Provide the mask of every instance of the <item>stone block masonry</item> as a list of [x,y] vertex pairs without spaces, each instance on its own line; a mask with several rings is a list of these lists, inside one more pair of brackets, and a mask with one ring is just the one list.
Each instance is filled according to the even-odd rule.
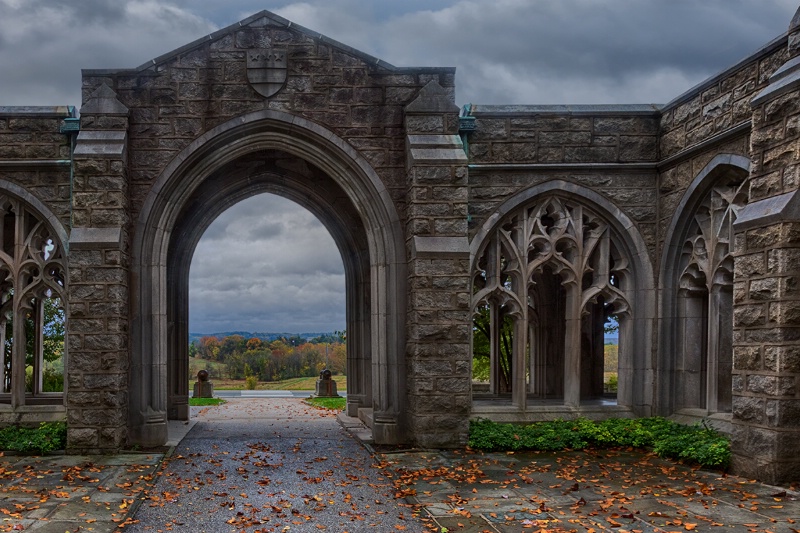
[[[795,174],[800,161],[800,131],[796,126],[800,112],[800,58],[794,57],[788,60],[768,78],[768,84],[752,101],[752,116],[750,192],[751,203],[744,209],[736,226],[736,289],[734,300],[733,443],[735,471],[775,483],[800,479],[800,459],[795,450],[800,434],[800,292],[797,287],[798,267],[794,259],[800,254],[800,184]],[[799,32],[800,28],[794,26],[789,32]]]
[[[406,247],[409,258],[407,337],[407,363],[409,367],[407,424],[417,443],[427,447],[464,446],[471,404],[470,391],[471,374],[469,296],[469,254],[467,234],[467,211],[468,199],[466,155],[455,127],[458,110],[449,94],[437,82],[431,81],[420,92],[416,99],[406,106],[406,133],[407,199]],[[445,412],[451,415],[447,422],[441,415]]]
[[[128,445],[160,446],[167,438],[167,420],[188,418],[188,273],[194,246],[212,220],[233,203],[263,191],[284,195],[317,214],[341,249],[347,283],[348,413],[371,423],[376,443],[444,447],[464,446],[473,416],[520,422],[557,418],[661,415],[712,421],[733,435],[734,471],[772,482],[800,479],[800,461],[791,447],[800,436],[800,72],[798,16],[787,34],[665,105],[455,105],[455,68],[399,68],[264,11],[133,69],[83,70],[80,133],[61,130],[76,115],[71,107],[0,108],[0,198],[4,198],[0,269],[14,270],[27,252],[44,266],[49,258],[28,221],[40,221],[63,246],[66,275],[52,265],[17,277],[27,283],[43,272],[65,286],[67,315],[65,395],[40,398],[19,387],[25,377],[19,366],[0,391],[0,424],[66,418],[71,452],[115,452]],[[620,321],[617,401],[603,391],[603,326],[612,315]],[[473,314],[488,311],[489,383],[473,381]],[[18,314],[37,298],[16,300]],[[11,290],[2,286],[0,303],[11,301]],[[499,330],[514,332],[501,348]],[[18,344],[14,361],[28,358]]]
[[82,127],[74,153],[73,222],[69,261],[70,273],[67,343],[70,351],[66,400],[68,412],[68,447],[76,452],[93,453],[118,450],[128,442],[128,378],[130,369],[129,340],[129,241],[128,154],[127,149],[128,109],[117,100],[116,95],[107,85],[101,85],[81,108]]

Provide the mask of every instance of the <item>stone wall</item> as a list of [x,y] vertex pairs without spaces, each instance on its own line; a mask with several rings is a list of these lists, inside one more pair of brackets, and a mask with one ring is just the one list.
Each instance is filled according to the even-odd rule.
[[[800,293],[797,289],[798,263],[800,256],[800,207],[798,170],[800,166],[800,70],[797,50],[786,47],[788,60],[769,79],[769,84],[752,101],[751,171],[750,186],[751,202],[743,212],[736,226],[736,273],[734,331],[733,411],[735,428],[733,434],[734,470],[742,474],[776,483],[800,479],[800,460],[795,449],[800,433]],[[797,15],[790,30],[789,43],[796,42],[800,27]]]
[[74,155],[73,226],[70,240],[69,261],[70,278],[67,340],[70,352],[68,363],[68,446],[75,451],[93,453],[118,449],[126,444],[128,419],[129,325],[130,203],[128,193],[127,147],[128,111],[118,100],[110,88],[103,86],[92,93],[81,109],[81,131],[78,136]]
[[470,138],[470,164],[496,163],[622,163],[652,161],[656,160],[659,128],[657,107],[652,106],[483,106],[472,105],[468,110],[468,115],[476,117],[476,129]]
[[749,123],[751,116],[750,101],[754,95],[768,84],[769,77],[786,59],[786,36],[776,39],[749,57],[688,91],[663,107],[661,121],[661,133],[659,145],[659,159],[663,161],[668,160],[683,151],[708,141],[717,135],[744,123]]
[[[358,340],[359,369],[371,374],[354,398],[374,401],[377,441],[410,441],[423,446],[461,446],[465,442],[471,409],[471,255],[498,211],[533,190],[603,205],[619,244],[638,260],[635,304],[637,364],[627,367],[630,408],[670,415],[675,376],[670,359],[674,302],[665,294],[675,289],[669,249],[678,246],[676,224],[715,178],[708,166],[723,160],[742,179],[750,161],[749,202],[737,219],[735,240],[733,413],[735,469],[773,482],[800,477],[800,463],[791,450],[800,433],[800,300],[796,293],[800,239],[800,96],[799,21],[790,32],[664,106],[470,106],[463,111],[474,120],[475,129],[460,135],[453,68],[398,68],[264,11],[134,69],[84,71],[81,131],[77,138],[60,132],[63,120],[73,117],[70,108],[0,108],[0,183],[43,208],[69,233],[68,392],[69,448],[78,451],[116,451],[128,442],[148,442],[162,433],[137,434],[135,428],[164,425],[164,383],[133,385],[135,376],[165,375],[166,355],[156,353],[181,326],[167,325],[163,299],[182,279],[163,278],[172,229],[205,222],[202,198],[224,203],[234,197],[216,197],[216,180],[246,196],[247,172],[232,176],[214,144],[223,138],[226,150],[251,142],[239,170],[260,165],[264,176],[282,164],[292,173],[291,193],[301,195],[315,188],[308,176],[325,176],[342,197],[308,200],[322,211],[359,258],[349,263],[359,296],[350,295],[364,333]],[[261,133],[312,144],[266,162],[257,148]],[[155,199],[174,172],[178,181],[196,180],[176,198]],[[196,156],[219,174],[210,179],[184,162]],[[158,343],[134,342],[131,331],[137,323],[153,322],[140,330]],[[138,241],[160,249],[139,253],[153,263],[139,263],[133,248]],[[142,222],[156,200],[165,204],[153,219]],[[274,52],[267,67],[257,61],[266,49]],[[261,69],[270,68],[269,83],[263,82]],[[201,198],[192,206],[194,185]],[[138,304],[152,298],[152,309]],[[148,230],[160,236],[143,240]]]
[[469,251],[467,237],[467,158],[457,131],[458,108],[444,89],[431,81],[406,108],[407,219],[406,236],[409,262],[407,338],[408,390],[408,426],[417,444],[427,447],[456,447],[465,445],[471,404],[471,389]]
[[470,156],[469,199],[470,237],[474,236],[485,220],[499,205],[519,192],[550,180],[565,180],[597,191],[610,199],[633,220],[653,253],[651,260],[655,262],[657,206],[656,169],[659,115],[652,106],[471,106],[470,115],[476,117],[476,130],[468,138]]
[[[734,154],[750,157],[750,134],[752,115],[750,101],[756,94],[767,86],[769,77],[787,58],[786,40],[785,36],[776,39],[749,57],[693,88],[661,108],[661,132],[659,144],[659,214],[658,241],[663,242],[667,237],[666,232],[685,193],[693,181],[712,159],[719,154]],[[766,185],[755,181],[751,186],[752,199],[760,197],[760,190]]]
[[[61,106],[57,107],[0,107],[0,194],[18,198],[41,220],[51,226],[64,241],[60,245],[67,246],[67,232],[70,226],[70,174],[72,133],[62,133],[65,119],[74,118],[74,108]],[[66,415],[64,403],[57,399],[44,400],[48,405],[37,405],[26,398],[22,405],[13,405],[19,401],[19,396],[5,400],[0,406],[0,425],[13,424],[26,424],[35,425],[43,421],[63,420]]]
[[0,179],[19,185],[47,206],[66,228],[70,225],[70,148],[71,136],[60,132],[64,119],[73,117],[74,109],[66,106],[59,107],[0,107]]

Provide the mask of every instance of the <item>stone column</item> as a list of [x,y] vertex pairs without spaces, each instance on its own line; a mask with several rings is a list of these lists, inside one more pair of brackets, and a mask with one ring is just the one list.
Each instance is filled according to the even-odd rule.
[[789,39],[790,60],[771,76],[769,86],[752,100],[753,126],[751,137],[750,203],[740,212],[735,225],[734,346],[732,415],[733,429],[733,470],[738,474],[772,483],[800,479],[800,456],[797,452],[797,443],[800,439],[800,279],[800,123],[800,59],[797,45],[800,40],[799,11],[792,22]]
[[128,332],[128,285],[129,279],[127,243],[128,220],[127,149],[128,109],[116,99],[116,95],[107,85],[101,85],[81,109],[81,131],[78,136],[74,156],[74,177],[72,189],[72,220],[69,247],[69,292],[67,330],[69,356],[67,364],[68,390],[66,402],[68,414],[68,448],[74,452],[114,452],[124,445],[127,436]]
[[468,421],[471,408],[471,323],[467,216],[468,192],[466,157],[461,140],[458,136],[458,108],[453,102],[453,96],[432,80],[405,109],[405,122],[407,137],[407,245],[409,256],[409,290],[407,352],[409,404],[408,423],[418,445],[425,447],[451,447],[465,445],[468,433]]

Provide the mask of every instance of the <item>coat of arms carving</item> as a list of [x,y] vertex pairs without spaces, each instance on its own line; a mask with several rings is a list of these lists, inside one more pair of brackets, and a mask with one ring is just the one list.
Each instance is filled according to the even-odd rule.
[[286,50],[270,48],[264,49],[252,49],[247,51],[247,78],[253,88],[264,97],[271,97],[283,88],[287,78],[287,54]]

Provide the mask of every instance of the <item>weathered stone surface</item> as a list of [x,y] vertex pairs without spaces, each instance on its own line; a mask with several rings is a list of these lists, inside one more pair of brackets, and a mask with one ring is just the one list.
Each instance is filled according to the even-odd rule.
[[[795,193],[800,187],[800,80],[794,80],[796,49],[774,43],[666,106],[468,106],[459,118],[452,68],[399,69],[263,13],[135,70],[85,71],[80,135],[70,174],[71,140],[58,130],[68,110],[0,110],[0,183],[48,224],[61,227],[67,258],[68,368],[66,405],[72,449],[115,451],[127,441],[161,444],[166,413],[175,413],[189,390],[166,381],[167,373],[185,371],[185,328],[182,254],[218,204],[271,187],[307,200],[324,216],[341,244],[348,277],[348,332],[359,341],[350,347],[351,397],[365,402],[372,390],[377,436],[424,446],[460,446],[465,442],[469,419],[481,405],[472,383],[473,314],[479,305],[503,300],[503,311],[518,320],[553,320],[547,331],[558,374],[547,375],[558,390],[549,394],[579,414],[589,390],[593,337],[586,331],[603,327],[592,305],[610,305],[630,322],[621,329],[624,343],[617,408],[635,415],[670,414],[681,407],[731,413],[736,467],[777,478],[794,468],[786,443],[798,437],[800,358],[800,207]],[[247,80],[255,74],[247,54],[261,48],[285,49],[286,67],[271,74],[287,78],[265,97]],[[518,386],[512,402],[498,395],[497,417],[535,418]],[[524,227],[515,225],[545,198],[561,201]],[[496,257],[482,254],[500,227],[506,233]],[[718,367],[722,393],[713,396],[714,380],[701,384],[702,373]],[[514,302],[502,299],[533,275],[537,281]],[[537,342],[525,342],[523,368],[536,357]],[[601,260],[591,259],[593,244],[609,235]],[[496,283],[495,292],[476,302],[482,283]],[[565,311],[574,289],[588,299]],[[166,389],[168,400],[150,392],[151,384]],[[492,262],[500,267],[493,281],[485,277]],[[536,383],[536,365],[524,389]]]
[[800,347],[796,346],[766,346],[764,349],[764,360],[765,368],[774,372],[787,373],[800,373]]

